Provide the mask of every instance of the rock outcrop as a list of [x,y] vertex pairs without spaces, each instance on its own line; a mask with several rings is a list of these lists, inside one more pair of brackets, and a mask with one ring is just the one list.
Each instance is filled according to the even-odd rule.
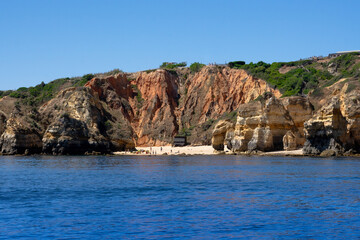
[[[249,75],[246,71],[222,66],[206,66],[196,73],[191,73],[189,68],[180,68],[173,70],[160,69],[134,73],[118,73],[114,75],[97,75],[82,87],[75,87],[89,78],[57,81],[66,83],[56,90],[45,88],[45,83],[25,92],[7,96],[0,98],[0,151],[5,154],[42,153],[53,154],[81,154],[95,152],[106,153],[128,149],[133,149],[137,146],[155,146],[171,144],[175,135],[181,133],[187,135],[189,144],[212,144],[217,151],[222,151],[225,145],[234,152],[248,152],[282,150],[293,150],[304,146],[304,154],[319,154],[328,156],[356,152],[360,152],[360,93],[357,89],[360,85],[356,79],[341,79],[331,86],[323,88],[321,93],[313,91],[308,98],[298,96],[281,98],[281,93],[262,80]],[[315,102],[317,111],[314,115],[314,108],[310,101]],[[51,101],[42,101],[51,97]]]
[[348,86],[346,83],[337,96],[334,97],[315,114],[309,121],[305,122],[305,127],[306,141],[303,150],[304,154],[316,155],[320,154],[324,156],[335,155],[341,155],[348,151],[352,153],[356,152],[360,152],[360,91],[354,91],[347,93]]
[[265,81],[252,77],[242,70],[232,69],[227,67],[207,66],[196,74],[182,73],[161,69],[127,75],[123,73],[112,76],[93,79],[84,86],[91,89],[108,108],[108,112],[124,125],[128,124],[134,134],[134,140],[137,146],[146,146],[163,145],[171,143],[174,135],[187,129],[193,129],[192,135],[188,140],[193,144],[210,144],[211,139],[212,123],[222,115],[236,110],[242,104],[253,100],[267,92],[280,96],[280,92],[269,87]]
[[[296,135],[296,145],[299,146],[303,146],[305,142],[304,123],[312,117],[314,112],[314,108],[309,99],[305,97],[293,96],[294,97],[290,97],[282,98],[282,103],[289,114],[293,122],[296,129],[297,129]],[[287,142],[291,145],[292,138],[290,135],[286,135],[289,141]],[[285,150],[285,145],[284,148]]]
[[329,105],[323,107],[308,121],[305,124],[306,142],[303,149],[304,153],[309,154],[319,154],[325,150],[331,149],[338,153],[342,153],[344,150],[344,143],[346,143],[347,133],[347,123],[346,119],[342,114],[340,110],[340,102],[338,98],[334,98]]
[[289,131],[284,135],[283,140],[283,149],[287,151],[292,150],[296,150],[300,141],[299,140],[296,136],[292,131]]
[[243,70],[226,68],[215,66],[205,66],[200,72],[195,74],[191,80],[187,82],[187,90],[182,111],[181,119],[183,123],[191,125],[193,123],[202,123],[206,121],[210,118],[215,119],[225,113],[228,113],[237,110],[242,104],[247,103],[257,98],[267,92],[271,93],[277,97],[281,96],[280,92],[272,88],[263,80],[255,78],[248,74]]
[[223,151],[224,149],[224,145],[227,141],[231,140],[234,130],[234,125],[231,121],[227,120],[222,120],[218,122],[214,129],[212,139],[212,145],[215,150],[219,151]]
[[6,123],[7,118],[5,113],[1,111],[0,112],[0,136],[1,136],[5,129]]
[[98,98],[107,105],[109,113],[117,118],[117,122],[121,121],[121,125],[125,125],[135,134],[134,138],[137,146],[146,145],[160,145],[172,142],[172,137],[177,133],[178,129],[177,118],[175,112],[178,105],[178,76],[170,71],[161,69],[147,73],[145,72],[140,72],[129,77],[123,73],[103,78],[94,78],[84,86],[89,88],[100,97]]
[[59,93],[57,97],[53,99],[44,106],[40,108],[40,113],[48,122],[43,125],[48,125],[42,139],[43,145],[43,152],[53,154],[82,154],[86,152],[93,152],[110,153],[108,152],[135,148],[134,144],[131,140],[132,135],[121,138],[110,138],[107,132],[108,128],[111,124],[111,116],[105,110],[99,100],[98,95],[93,95],[89,88],[69,88]]
[[[240,106],[234,132],[229,134],[233,136],[227,145],[234,152],[270,151],[277,150],[292,150],[303,146],[304,140],[304,134],[300,133],[303,129],[303,121],[308,120],[312,115],[312,107],[308,99],[301,97],[293,97],[280,100],[270,94],[265,94],[265,98],[260,101],[254,101]],[[221,146],[218,142],[217,146]]]
[[20,119],[14,116],[10,116],[10,117],[6,122],[6,126],[0,138],[0,148],[2,154],[32,154],[41,152],[42,146],[41,136],[39,132],[21,122]]
[[133,82],[135,84],[141,97],[141,104],[139,109],[138,120],[132,124],[133,128],[137,135],[137,145],[161,145],[167,143],[171,143],[174,135],[178,132],[179,128],[176,112],[178,107],[178,101],[180,96],[178,91],[179,83],[179,79],[177,74],[166,70],[162,69],[148,73],[142,71]]

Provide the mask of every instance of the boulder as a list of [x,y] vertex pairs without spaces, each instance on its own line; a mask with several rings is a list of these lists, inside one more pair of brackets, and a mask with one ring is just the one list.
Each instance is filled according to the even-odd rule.
[[270,127],[257,127],[254,131],[251,139],[248,143],[248,147],[247,150],[251,152],[252,151],[256,150],[263,151],[270,151],[274,149],[273,137]]
[[284,135],[283,140],[283,149],[287,151],[294,150],[298,149],[297,148],[297,138],[295,134],[291,131],[289,131]]
[[213,131],[212,140],[212,145],[215,150],[219,151],[223,151],[224,149],[224,144],[225,140],[228,140],[232,136],[231,132],[233,132],[234,124],[228,120],[222,120],[218,122]]

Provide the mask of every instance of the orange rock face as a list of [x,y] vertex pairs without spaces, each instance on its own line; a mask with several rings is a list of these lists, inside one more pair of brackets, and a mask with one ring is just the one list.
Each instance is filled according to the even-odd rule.
[[[281,96],[280,92],[269,87],[265,81],[252,77],[242,70],[231,69],[227,67],[207,66],[196,74],[182,75],[176,72],[161,69],[150,72],[141,72],[129,75],[123,73],[103,78],[94,78],[84,86],[92,89],[94,94],[98,95],[100,100],[104,102],[109,108],[109,112],[117,118],[123,118],[127,120],[134,133],[133,137],[137,146],[165,145],[171,143],[173,138],[181,129],[198,126],[206,122],[210,119],[217,119],[224,114],[234,111],[242,104],[253,100],[266,92],[270,92],[277,97]],[[210,142],[211,138],[204,140]]]
[[132,125],[138,137],[137,144],[140,145],[161,145],[172,141],[172,137],[177,133],[179,127],[177,123],[177,117],[175,113],[178,103],[179,96],[178,89],[178,77],[175,75],[165,70],[159,70],[149,73],[141,72],[137,77],[134,82],[136,85],[141,96],[137,96],[138,101],[140,98],[141,104],[134,107],[140,106],[139,110],[138,119]]
[[249,102],[255,99],[266,92],[270,92],[277,97],[281,97],[281,93],[277,90],[272,89],[265,81],[255,78],[247,74],[244,70],[240,70],[227,68],[220,68],[216,66],[208,66],[205,67],[191,79],[188,82],[188,88],[185,103],[182,109],[182,120],[184,124],[197,124],[202,123],[210,119],[216,119],[225,113],[228,113],[237,110],[241,104]]

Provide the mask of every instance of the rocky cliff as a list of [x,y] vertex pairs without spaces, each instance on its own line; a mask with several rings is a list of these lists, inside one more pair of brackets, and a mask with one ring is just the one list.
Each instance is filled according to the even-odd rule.
[[[7,113],[3,113],[0,117],[0,123],[1,137],[0,141],[1,151],[6,154],[41,152],[49,154],[79,154],[97,152],[105,153],[128,149],[132,149],[136,146],[170,145],[175,134],[187,134],[191,144],[210,144],[212,131],[217,119],[230,119],[241,105],[257,98],[268,92],[276,96],[281,96],[280,92],[272,88],[264,81],[248,75],[245,71],[216,66],[206,66],[196,73],[191,73],[187,68],[172,70],[160,69],[129,74],[123,73],[96,76],[86,83],[84,87],[74,87],[62,88],[53,98],[37,107],[32,104],[38,100],[33,97],[31,101],[13,101],[14,98],[5,97],[2,102],[13,105],[13,109]],[[7,114],[13,114],[8,119]]]
[[69,88],[59,93],[57,97],[53,99],[41,107],[39,111],[42,117],[44,126],[47,126],[42,138],[43,146],[43,152],[54,154],[82,154],[90,151],[108,153],[112,151],[129,149],[134,148],[131,137],[131,133],[128,135],[119,135],[110,137],[109,131],[110,125],[109,121],[113,121],[113,117],[105,109],[100,101],[98,94],[94,94],[89,88],[82,87],[80,88]]
[[212,127],[212,121],[217,119],[227,113],[235,111],[242,104],[253,100],[266,92],[270,92],[277,96],[281,96],[280,92],[269,87],[265,81],[251,77],[243,70],[236,70],[225,67],[207,66],[197,73],[192,74],[161,69],[148,72],[141,72],[133,74],[120,74],[114,77],[109,77],[101,79],[95,78],[85,85],[93,90],[110,109],[111,115],[124,115],[134,133],[134,140],[137,146],[165,145],[171,143],[174,135],[180,133],[191,133],[190,142],[194,144],[210,144],[211,131],[206,131]]
[[[155,146],[171,144],[175,135],[186,135],[190,144],[213,144],[214,148],[220,151],[226,146],[235,152],[248,152],[297,149],[304,146],[304,154],[320,154],[325,151],[337,154],[359,151],[360,136],[359,108],[358,110],[360,84],[358,80],[360,59],[358,55],[351,54],[333,59],[311,60],[283,63],[267,64],[263,62],[246,64],[240,61],[228,66],[198,65],[196,69],[183,67],[172,64],[165,64],[165,69],[157,69],[133,73],[124,73],[118,70],[100,74],[87,74],[82,77],[57,79],[47,84],[42,83],[34,87],[19,89],[15,91],[0,91],[0,151],[5,154],[30,153],[65,154],[106,153],[128,149],[133,149],[137,146]],[[298,96],[283,97],[294,94]]]
[[347,152],[348,154],[360,152],[360,107],[360,94],[359,90],[348,92],[349,84],[346,83],[339,92],[335,92],[336,96],[332,96],[328,103],[323,106],[314,116],[305,123],[306,142],[303,151],[306,154],[339,155],[343,154]]
[[[313,107],[307,98],[301,97],[290,97],[282,99],[277,98],[271,94],[266,94],[263,99],[247,103],[240,106],[235,127],[228,124],[224,127],[220,121],[214,129],[213,138],[213,142],[218,142],[220,132],[224,137],[225,143],[229,149],[235,152],[269,151],[286,149],[291,150],[301,147],[305,143],[305,138],[303,133],[304,121],[310,119],[312,115]],[[217,150],[224,150],[220,144],[213,147]]]
[[304,154],[311,155],[333,156],[338,155],[360,153],[360,91],[356,89],[349,89],[349,83],[344,83],[330,87],[326,90],[332,93],[326,96],[322,101],[323,107],[315,111],[308,97],[287,97],[279,99],[269,94],[265,95],[261,101],[255,101],[244,104],[239,107],[237,121],[235,125],[227,121],[220,121],[215,127],[213,132],[212,143],[215,150],[222,151],[225,145],[234,152],[274,151],[275,150],[293,150],[302,148]]

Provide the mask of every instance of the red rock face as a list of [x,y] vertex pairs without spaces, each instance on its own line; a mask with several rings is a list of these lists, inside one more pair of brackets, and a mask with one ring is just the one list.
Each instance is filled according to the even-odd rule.
[[111,108],[116,109],[120,108],[121,103],[118,99],[123,98],[127,99],[132,98],[133,92],[127,79],[126,74],[121,73],[114,76],[110,76],[103,78],[94,78],[84,86],[91,88],[93,92],[97,94],[99,98],[109,104]]
[[255,99],[266,92],[272,92],[277,97],[281,96],[280,92],[269,87],[265,81],[253,77],[249,75],[243,70],[239,70],[227,68],[220,68],[215,66],[211,67],[208,66],[203,68],[201,72],[197,73],[188,83],[188,89],[186,99],[182,111],[182,121],[186,124],[195,124],[202,123],[210,119],[216,119],[225,113],[228,113],[236,110],[241,104],[246,103]]
[[242,103],[246,103],[267,92],[271,92],[277,97],[281,96],[280,92],[269,87],[265,81],[254,78],[242,70],[237,70],[224,67],[206,66],[199,73],[191,74],[185,81],[183,75],[170,71],[160,69],[149,73],[143,72],[137,73],[128,78],[125,73],[103,78],[94,78],[84,86],[91,88],[109,108],[110,113],[118,118],[122,115],[128,121],[135,135],[134,139],[137,146],[162,145],[171,143],[174,136],[184,127],[197,126],[211,119],[216,120],[222,115],[236,110]]
[[138,138],[137,144],[142,145],[148,144],[153,145],[157,145],[172,141],[172,137],[177,133],[178,129],[177,118],[175,114],[176,109],[178,106],[178,100],[179,96],[178,91],[178,77],[175,75],[165,70],[159,70],[149,73],[141,72],[134,82],[139,90],[142,102],[140,106],[138,117],[138,122],[133,124],[134,129],[137,134]]

